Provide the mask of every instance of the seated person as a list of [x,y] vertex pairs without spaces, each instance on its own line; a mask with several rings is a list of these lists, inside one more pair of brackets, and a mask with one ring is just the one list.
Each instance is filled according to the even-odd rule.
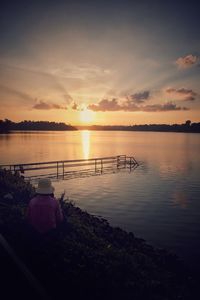
[[36,190],[37,195],[33,198],[31,200],[29,203],[28,207],[27,216],[29,222],[38,232],[42,234],[46,233],[51,230],[56,228],[60,222],[62,222],[63,218],[63,214],[60,205],[58,201],[54,196],[53,191],[54,193],[54,188],[51,183],[50,179],[45,178],[39,180],[37,189]]

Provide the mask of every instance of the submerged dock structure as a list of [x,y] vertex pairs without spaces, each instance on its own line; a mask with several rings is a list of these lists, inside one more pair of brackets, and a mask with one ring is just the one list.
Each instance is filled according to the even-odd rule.
[[103,157],[85,159],[53,161],[46,162],[24,163],[8,165],[0,165],[0,168],[4,168],[14,173],[17,172],[24,176],[25,179],[33,180],[38,178],[45,177],[57,179],[69,179],[81,177],[91,176],[103,174],[108,173],[115,173],[123,169],[127,169],[131,171],[136,168],[139,164],[133,156],[121,155],[117,155],[119,156]]

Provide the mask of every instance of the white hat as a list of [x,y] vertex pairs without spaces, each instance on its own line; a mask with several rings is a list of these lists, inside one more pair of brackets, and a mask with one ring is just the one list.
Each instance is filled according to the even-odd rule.
[[40,179],[38,183],[38,187],[36,188],[36,192],[39,194],[52,194],[54,192],[54,188],[51,183],[51,180],[47,178],[42,178],[44,179]]

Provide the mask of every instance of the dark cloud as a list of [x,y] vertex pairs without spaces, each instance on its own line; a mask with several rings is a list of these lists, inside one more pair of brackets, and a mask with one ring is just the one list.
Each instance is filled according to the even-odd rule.
[[58,104],[52,103],[48,103],[42,100],[40,100],[31,108],[41,110],[60,109],[65,109],[66,111],[67,107],[62,106]]
[[177,66],[182,69],[187,68],[189,68],[195,65],[197,65],[197,64],[199,60],[199,56],[190,54],[189,55],[182,57],[178,58],[176,61]]
[[74,102],[73,106],[72,104],[72,110],[78,110],[78,106],[77,103]]
[[173,102],[169,102],[164,104],[159,104],[149,105],[142,107],[142,111],[149,112],[161,112],[172,111],[189,110],[189,108],[184,107],[180,107],[175,104],[171,103]]
[[128,112],[134,111],[138,111],[140,110],[140,106],[139,105],[134,103],[133,101],[129,100],[127,100],[127,101],[122,104],[124,105],[121,105],[121,110],[124,111],[130,111]]
[[175,97],[181,98],[181,100],[186,101],[194,101],[196,96],[197,96],[197,92],[196,94],[192,89],[181,88],[177,89],[173,88],[168,88],[167,90],[166,88],[166,93],[171,94]]
[[79,105],[75,102],[71,105],[71,109],[77,111],[82,111],[86,108],[84,106],[80,105]]
[[176,106],[178,105],[171,103],[173,102],[168,102],[164,104],[143,105],[139,105],[134,103],[130,100],[128,100],[120,104],[117,99],[107,100],[109,99],[105,99],[100,101],[100,102],[96,104],[92,104],[88,106],[88,109],[95,111],[104,111],[102,112],[109,111],[121,111],[132,112],[136,111],[153,112],[177,111],[182,110],[189,110],[188,108],[184,107]]
[[88,109],[95,111],[118,111],[122,110],[122,108],[118,102],[119,101],[115,98],[111,100],[105,99],[101,100],[98,104],[92,104],[88,106]]
[[127,96],[128,99],[133,101],[134,103],[141,104],[145,102],[145,101],[149,99],[150,95],[150,92],[149,91],[145,91],[143,92],[137,93]]

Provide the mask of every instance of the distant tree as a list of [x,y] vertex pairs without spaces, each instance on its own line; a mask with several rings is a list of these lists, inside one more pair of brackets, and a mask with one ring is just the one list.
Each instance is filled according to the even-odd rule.
[[189,127],[190,127],[191,123],[191,120],[187,120],[185,123],[186,126]]
[[11,121],[7,119],[4,120],[0,120],[0,132],[2,133],[6,133],[10,131],[11,130],[36,130],[41,131],[46,130],[57,131],[64,130],[62,131],[71,130],[77,130],[76,128],[70,125],[68,125],[64,123],[60,123],[45,121],[34,121],[26,120],[16,123]]
[[0,120],[0,132],[5,133],[9,132],[12,128],[12,126],[13,122],[8,119],[4,119],[6,120]]

